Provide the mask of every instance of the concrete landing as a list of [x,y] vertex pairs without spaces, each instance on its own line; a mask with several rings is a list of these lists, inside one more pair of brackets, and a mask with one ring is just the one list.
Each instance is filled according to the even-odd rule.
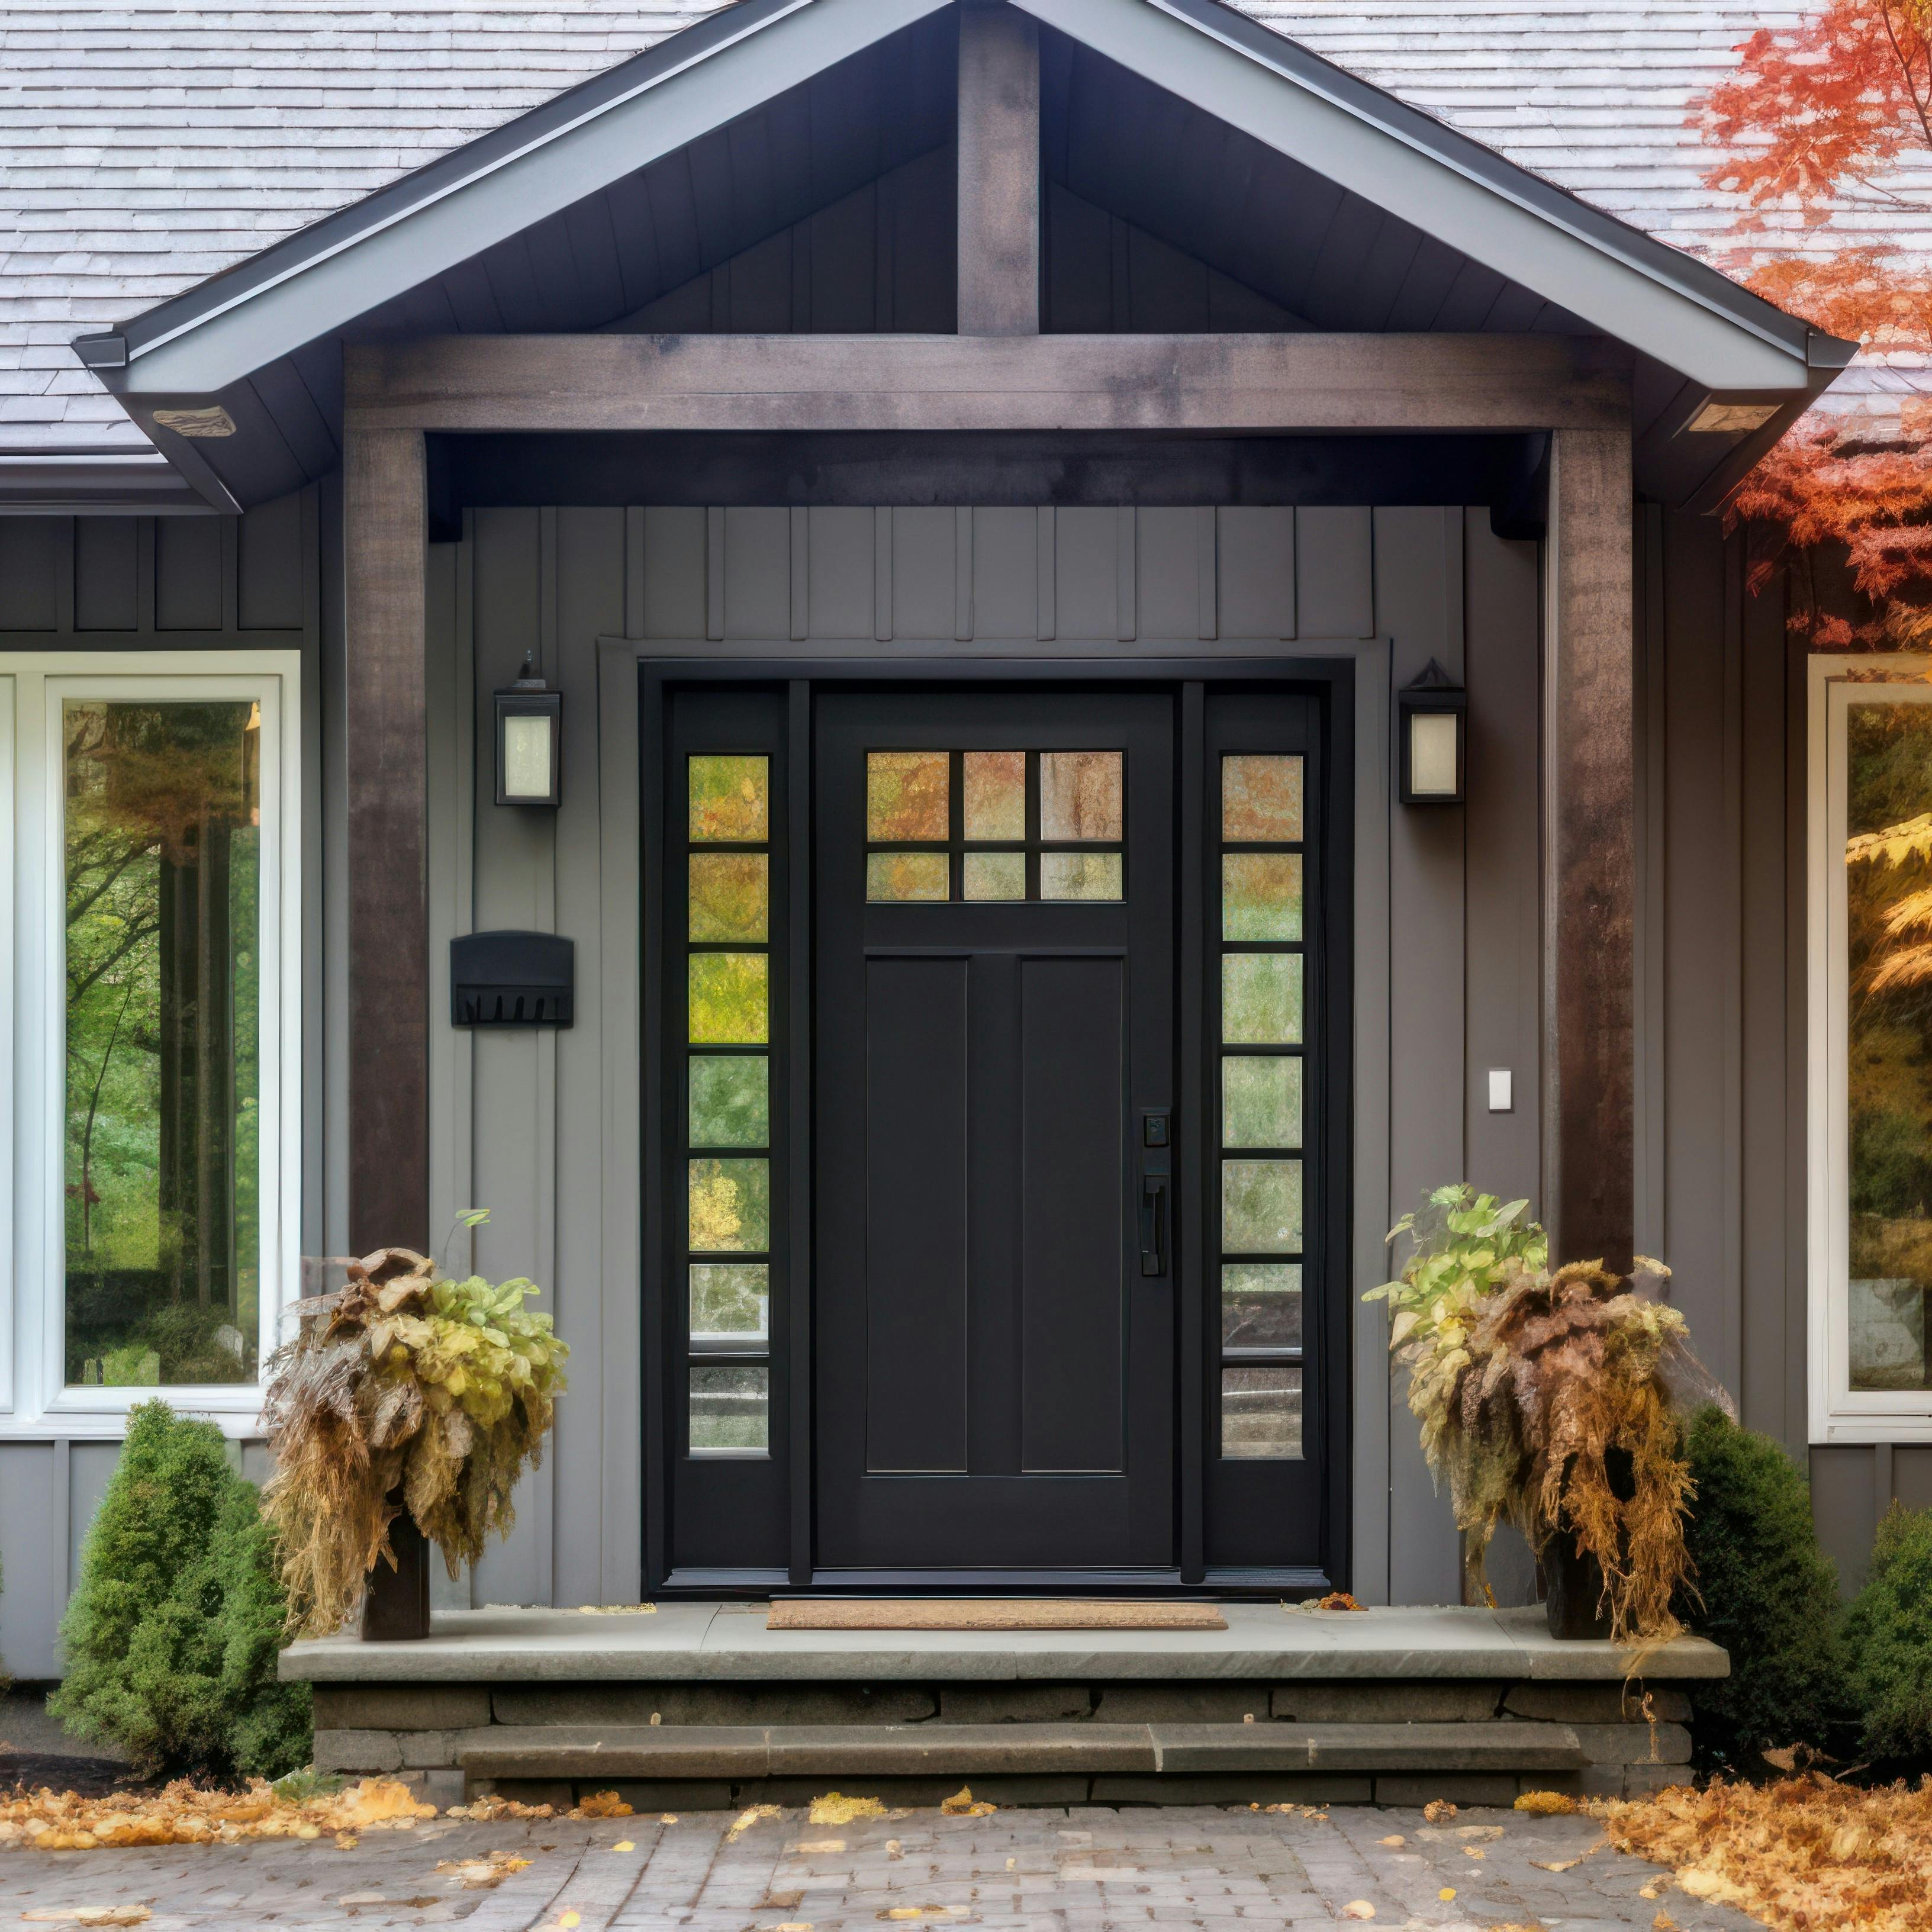
[[[1225,1631],[848,1632],[767,1630],[763,1604],[666,1603],[642,1614],[590,1614],[548,1609],[495,1607],[434,1618],[430,1639],[410,1643],[366,1643],[346,1636],[296,1644],[282,1654],[283,1678],[325,1684],[494,1684],[537,1682],[1056,1682],[1232,1678],[1264,1681],[1464,1678],[1612,1683],[1630,1674],[1629,1653],[1610,1642],[1560,1642],[1549,1636],[1541,1608],[1400,1607],[1327,1612],[1274,1603],[1226,1602]],[[1658,1682],[1718,1678],[1730,1673],[1726,1653],[1706,1640],[1685,1636],[1646,1654],[1642,1674]]]

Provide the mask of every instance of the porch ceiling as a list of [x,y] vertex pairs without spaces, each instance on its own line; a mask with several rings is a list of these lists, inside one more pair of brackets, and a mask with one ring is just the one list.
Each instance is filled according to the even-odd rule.
[[[340,460],[342,344],[431,335],[564,333],[664,325],[644,313],[928,157],[944,196],[908,225],[914,246],[931,246],[950,216],[956,38],[947,0],[743,0],[605,75],[79,349],[185,476],[218,506],[260,502],[328,471]],[[1640,480],[1676,502],[1724,484],[1826,382],[1850,352],[1708,268],[1606,216],[1212,0],[1013,0],[1043,23],[1041,111],[1050,278],[1046,327],[1126,332],[1157,326],[1115,301],[1097,322],[1093,291],[1114,279],[1113,224],[1124,224],[1129,283],[1138,245],[1148,242],[1223,279],[1241,320],[1178,326],[1326,332],[1603,334],[1633,349]],[[1686,433],[1696,408],[1715,393],[1778,408],[1757,435]],[[950,290],[934,283],[926,301],[872,320],[876,330],[939,332]],[[219,438],[178,435],[155,411],[223,406],[236,432]],[[828,319],[794,292],[786,313],[760,323],[765,332],[853,328],[850,314]],[[730,332],[734,319],[712,313],[700,326]]]

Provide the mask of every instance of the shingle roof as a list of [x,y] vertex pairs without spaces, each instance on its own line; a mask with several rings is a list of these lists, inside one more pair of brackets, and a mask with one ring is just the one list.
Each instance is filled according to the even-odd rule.
[[[342,0],[268,0],[254,7],[4,0],[0,25],[0,449],[61,451],[139,446],[140,434],[71,352],[74,336],[123,321],[717,10],[719,0],[479,0],[380,8]],[[1795,22],[1797,9],[1672,0],[1465,0],[1435,10],[1408,0],[1239,0],[1250,14],[1602,206],[1680,246],[1716,254],[1729,244],[1732,208],[1700,182],[1708,160],[1686,110],[1755,26]],[[1799,243],[1815,247],[1900,229],[1898,212],[1856,208]],[[1932,214],[1912,218],[1932,253]]]

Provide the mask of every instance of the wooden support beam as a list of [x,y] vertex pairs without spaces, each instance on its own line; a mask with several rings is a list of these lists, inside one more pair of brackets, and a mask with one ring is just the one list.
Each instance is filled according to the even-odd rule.
[[668,430],[1259,430],[1616,429],[1628,435],[1628,367],[1595,338],[1502,334],[1307,334],[950,337],[691,335],[455,336],[346,349],[346,422],[355,428],[464,431]]
[[348,838],[350,1240],[358,1253],[391,1244],[429,1250],[428,1010],[428,929],[426,886],[426,495],[424,435],[412,428],[349,431],[344,451]]
[[1005,337],[1038,333],[1040,314],[1040,80],[1038,23],[1004,0],[966,0],[959,10],[957,139],[957,328],[962,335]]
[[1628,430],[1562,430],[1552,438],[1546,568],[1545,892],[1546,1022],[1545,1204],[1558,1259],[1603,1258],[1620,1272],[1630,1266],[1634,1238],[1634,608],[1631,442]]

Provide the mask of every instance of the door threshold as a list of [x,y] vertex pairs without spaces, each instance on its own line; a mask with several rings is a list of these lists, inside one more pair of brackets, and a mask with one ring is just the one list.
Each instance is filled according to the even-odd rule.
[[[814,1569],[807,1591],[790,1593],[833,1595],[875,1595],[882,1593],[958,1597],[1052,1595],[1058,1597],[1174,1592],[1184,1587],[1178,1568],[1112,1568],[1100,1570],[986,1569]],[[1196,1583],[1190,1594],[1204,1594],[1206,1586]]]

